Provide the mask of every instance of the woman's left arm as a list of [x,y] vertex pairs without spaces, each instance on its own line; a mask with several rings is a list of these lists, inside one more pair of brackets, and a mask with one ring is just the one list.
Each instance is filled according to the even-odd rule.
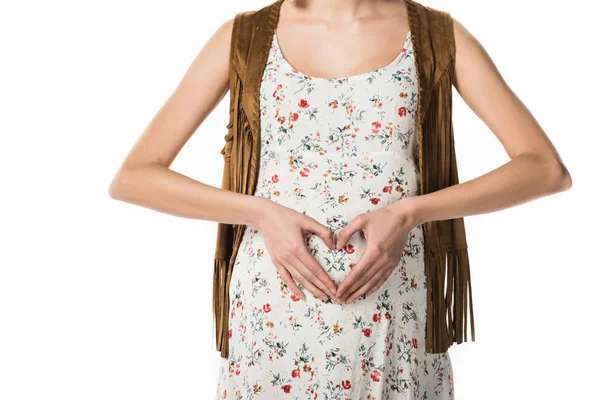
[[358,215],[338,232],[337,243],[339,248],[344,247],[352,235],[360,231],[364,233],[367,245],[360,259],[338,288],[337,296],[340,301],[351,302],[363,294],[368,295],[378,289],[389,276],[401,258],[403,250],[398,244],[406,242],[408,232],[418,225],[430,221],[443,220],[496,211],[527,202],[540,197],[567,190],[572,186],[570,175],[553,144],[528,109],[506,83],[487,52],[476,38],[457,20],[453,18],[456,50],[454,76],[454,86],[469,107],[490,129],[502,144],[510,159],[507,163],[479,177],[433,192],[418,196],[410,196],[375,211]]
[[[429,221],[442,220],[496,211],[527,202],[540,197],[568,190],[572,184],[570,175],[553,144],[529,110],[506,83],[489,55],[477,39],[459,22],[459,21],[453,19],[456,49],[454,76],[454,86],[471,110],[487,125],[503,146],[510,159],[507,163],[479,177],[414,199],[414,217],[417,224]],[[397,202],[398,207],[402,207],[401,202]]]

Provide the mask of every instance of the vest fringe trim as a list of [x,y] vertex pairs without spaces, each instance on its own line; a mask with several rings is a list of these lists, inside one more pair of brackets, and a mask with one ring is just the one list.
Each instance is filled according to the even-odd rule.
[[[450,249],[445,252],[445,256],[441,258],[433,257],[430,252],[426,256],[429,260],[428,264],[430,268],[426,268],[427,288],[428,293],[427,300],[427,321],[425,333],[426,337],[426,353],[444,353],[455,342],[459,344],[467,341],[467,320],[470,316],[471,341],[475,341],[475,333],[470,274],[468,259],[468,250],[464,249]],[[446,294],[444,294],[444,283],[446,283]]]
[[[458,344],[467,341],[467,320],[470,315],[471,341],[475,341],[474,319],[471,292],[470,269],[463,217],[445,220],[430,221],[423,224],[426,245],[425,260],[425,270],[427,281],[427,319],[425,331],[426,341],[426,352],[431,353],[444,353],[454,342]],[[451,120],[452,102],[447,99],[447,93],[452,91],[452,77],[454,62],[450,62],[440,74],[439,79],[431,90],[430,105],[424,118],[422,130],[431,134],[424,137],[421,133],[422,147],[422,163],[428,166],[429,174],[422,174],[423,193],[429,193],[458,183],[458,174],[454,149],[454,134]],[[442,170],[452,171],[445,178],[436,172]]]
[[227,267],[227,260],[220,258],[215,258],[214,263],[214,270],[213,293],[215,294],[213,297],[213,330],[215,321],[216,323],[216,344],[217,350],[221,352],[221,357],[228,358],[228,317],[229,311],[227,306],[229,305],[229,296],[228,291],[219,290],[224,286],[229,279],[228,275],[230,272]]

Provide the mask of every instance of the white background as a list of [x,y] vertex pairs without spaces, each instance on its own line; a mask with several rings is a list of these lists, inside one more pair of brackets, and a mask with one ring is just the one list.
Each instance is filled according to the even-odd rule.
[[[238,11],[261,8],[269,1],[59,1],[2,1],[0,8],[1,251],[0,263],[0,400],[93,400],[214,399],[219,359],[212,334],[211,292],[216,223],[176,217],[110,199],[107,189],[117,168],[145,126],[174,89],[196,54],[219,26]],[[597,375],[599,353],[597,336],[599,260],[597,199],[599,86],[596,51],[599,32],[597,15],[585,1],[451,0],[421,3],[449,11],[481,41],[512,88],[528,106],[557,147],[574,180],[572,190],[498,212],[465,218],[472,270],[476,341],[451,347],[456,395],[459,400],[600,398]],[[455,91],[454,121],[461,182],[472,179],[508,162],[508,157],[490,130],[472,113]],[[172,169],[217,187],[221,184],[223,138],[227,121],[228,95],[182,150]]]

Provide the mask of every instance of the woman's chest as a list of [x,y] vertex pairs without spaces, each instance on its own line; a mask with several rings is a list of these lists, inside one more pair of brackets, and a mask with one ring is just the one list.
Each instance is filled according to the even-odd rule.
[[313,77],[298,71],[286,61],[274,36],[260,87],[260,108],[261,148],[279,152],[316,152],[322,155],[352,157],[360,157],[370,153],[387,152],[395,153],[407,158],[416,156],[418,87],[411,41],[408,35],[402,52],[388,65],[365,73],[343,78],[329,78]]

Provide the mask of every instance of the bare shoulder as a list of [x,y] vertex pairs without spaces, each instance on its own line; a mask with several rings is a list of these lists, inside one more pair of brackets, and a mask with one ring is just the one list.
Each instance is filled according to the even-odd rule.
[[229,54],[232,36],[233,32],[235,16],[228,19],[221,23],[221,24],[213,34],[209,40],[209,42],[214,42],[214,44],[220,48],[222,54]]
[[478,38],[460,21],[456,17],[452,17],[455,51],[455,75],[454,84],[456,88],[460,93],[462,89],[466,90],[467,80],[469,76],[469,82],[475,82],[478,80],[482,83],[493,85],[497,88],[506,84],[490,55]]
[[217,37],[222,41],[228,44],[232,36],[233,27],[234,25],[234,21],[235,17],[231,17],[223,22],[222,23],[218,28],[215,33],[215,37]]
[[218,83],[221,91],[226,88],[229,76],[229,65],[232,36],[234,25],[234,16],[222,22],[208,39],[197,54],[184,79],[188,83],[193,83],[193,86],[199,86],[201,81],[205,86],[205,77],[211,77],[210,80],[214,84]]
[[451,17],[453,26],[453,30],[456,48],[459,50],[459,48],[464,51],[470,52],[477,51],[481,52],[485,52],[485,50],[479,41],[472,32],[470,32],[464,24],[455,17]]
[[513,110],[523,107],[517,98],[505,81],[488,52],[478,38],[460,21],[456,17],[452,17],[455,51],[453,83],[458,92],[474,112],[486,122],[495,124],[500,117],[495,110],[499,107],[508,107]]

